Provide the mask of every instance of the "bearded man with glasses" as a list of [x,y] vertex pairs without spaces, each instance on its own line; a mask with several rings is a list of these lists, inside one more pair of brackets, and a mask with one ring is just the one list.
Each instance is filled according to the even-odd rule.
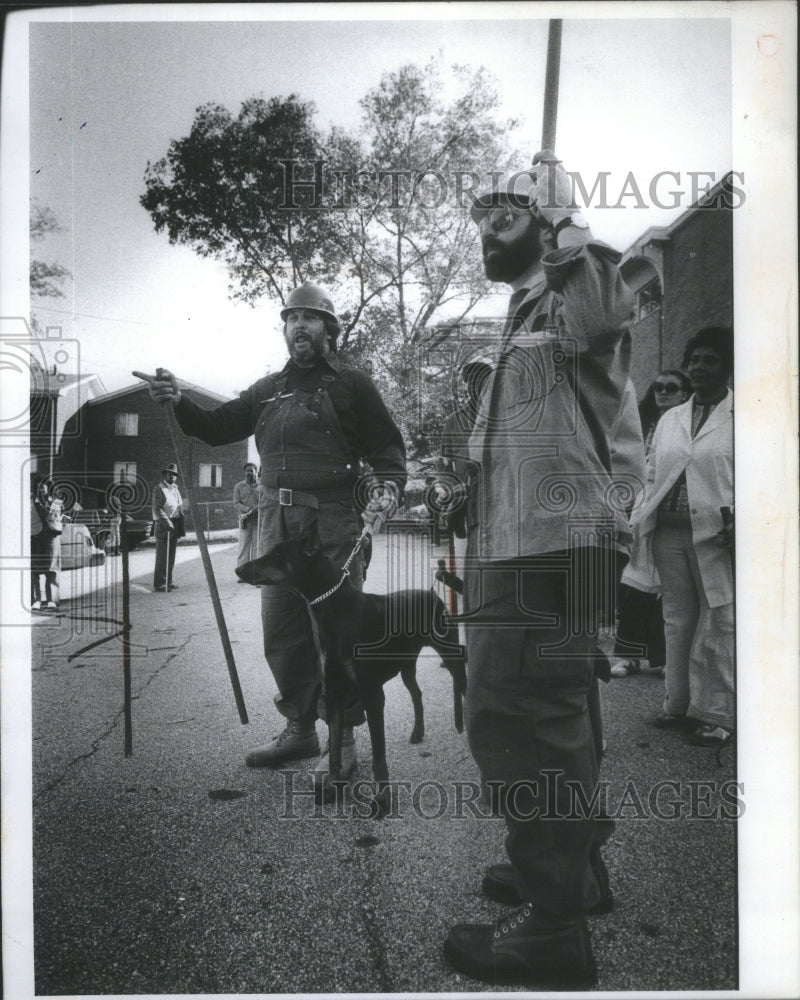
[[[599,850],[612,825],[597,810],[598,763],[589,709],[602,595],[613,589],[615,552],[628,538],[627,516],[617,496],[615,467],[623,438],[644,460],[640,428],[627,426],[631,343],[628,328],[634,299],[617,269],[621,254],[594,239],[573,201],[570,178],[552,152],[537,153],[532,170],[501,181],[476,199],[470,211],[478,228],[487,278],[509,284],[513,292],[495,370],[483,394],[470,444],[470,458],[477,472],[467,508],[467,552],[464,585],[468,680],[465,720],[471,751],[507,829],[506,847],[510,865],[490,867],[482,883],[485,894],[520,907],[495,925],[457,925],[445,941],[445,958],[458,972],[495,984],[590,985],[597,976],[584,914],[606,912],[613,903]],[[576,808],[575,789],[588,809]]]

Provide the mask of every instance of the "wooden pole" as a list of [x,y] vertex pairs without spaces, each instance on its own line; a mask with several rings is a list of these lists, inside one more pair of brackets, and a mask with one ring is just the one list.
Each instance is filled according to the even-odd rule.
[[164,406],[167,417],[171,440],[182,484],[187,510],[191,513],[219,632],[240,720],[243,725],[248,724],[248,718],[219,594],[203,528],[192,505],[189,482],[184,479],[178,448],[178,427],[173,405],[167,402]]
[[550,19],[549,26],[545,83],[545,89],[541,149],[555,151],[557,116],[559,81],[562,27],[562,19]]
[[131,686],[130,646],[130,589],[128,539],[125,513],[120,503],[119,515],[120,519],[120,543],[122,563],[122,654],[124,685],[124,751],[126,758],[133,754],[132,733]]
[[[187,511],[191,513],[218,628],[224,652],[240,720],[243,725],[249,723],[222,607],[204,533],[192,503],[189,481],[184,475],[178,449],[178,426],[173,405],[169,403],[164,403],[170,437],[180,478],[183,479],[183,486]],[[153,376],[134,370],[132,375],[149,383],[153,381]],[[164,369],[158,368],[156,376],[157,380],[163,378]]]
[[[183,480],[183,486],[187,508],[191,513],[215,615],[238,712],[242,725],[248,724],[248,718],[219,594],[203,528],[193,509],[188,481]],[[184,479],[178,454],[177,421],[172,405],[165,404],[172,442],[181,479]]]

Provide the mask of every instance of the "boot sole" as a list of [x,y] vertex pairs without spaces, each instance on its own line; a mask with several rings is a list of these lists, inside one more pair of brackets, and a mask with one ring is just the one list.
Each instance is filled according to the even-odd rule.
[[245,758],[245,762],[248,767],[255,768],[263,768],[276,769],[288,763],[315,758],[320,755],[318,747],[316,750],[311,749],[307,752],[293,754],[289,757],[285,757],[278,760],[274,760],[264,761]]
[[597,969],[596,965],[582,974],[572,972],[560,974],[553,972],[544,972],[538,973],[529,969],[514,971],[497,971],[474,967],[465,967],[460,964],[463,956],[460,952],[450,947],[449,942],[445,941],[443,949],[444,956],[451,968],[459,974],[493,985],[523,985],[551,991],[577,990],[597,983]]

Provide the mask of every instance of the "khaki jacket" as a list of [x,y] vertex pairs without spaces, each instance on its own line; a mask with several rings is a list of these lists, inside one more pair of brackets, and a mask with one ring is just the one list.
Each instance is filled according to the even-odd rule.
[[626,513],[639,484],[630,482],[632,493],[621,497],[612,471],[615,464],[614,429],[623,413],[630,369],[630,335],[627,329],[634,301],[618,270],[619,253],[604,244],[592,241],[583,246],[562,248],[543,256],[543,274],[515,308],[517,327],[507,324],[497,365],[484,392],[470,443],[470,458],[480,466],[480,487],[470,506],[469,527],[478,526],[478,558],[498,560],[568,549],[581,544],[596,544],[599,530],[615,544],[629,536]]

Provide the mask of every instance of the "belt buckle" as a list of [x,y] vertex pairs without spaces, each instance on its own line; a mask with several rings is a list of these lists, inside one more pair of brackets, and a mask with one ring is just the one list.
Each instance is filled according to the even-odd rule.
[[283,506],[289,506],[293,505],[292,490],[287,488],[279,488],[278,493],[279,504]]

